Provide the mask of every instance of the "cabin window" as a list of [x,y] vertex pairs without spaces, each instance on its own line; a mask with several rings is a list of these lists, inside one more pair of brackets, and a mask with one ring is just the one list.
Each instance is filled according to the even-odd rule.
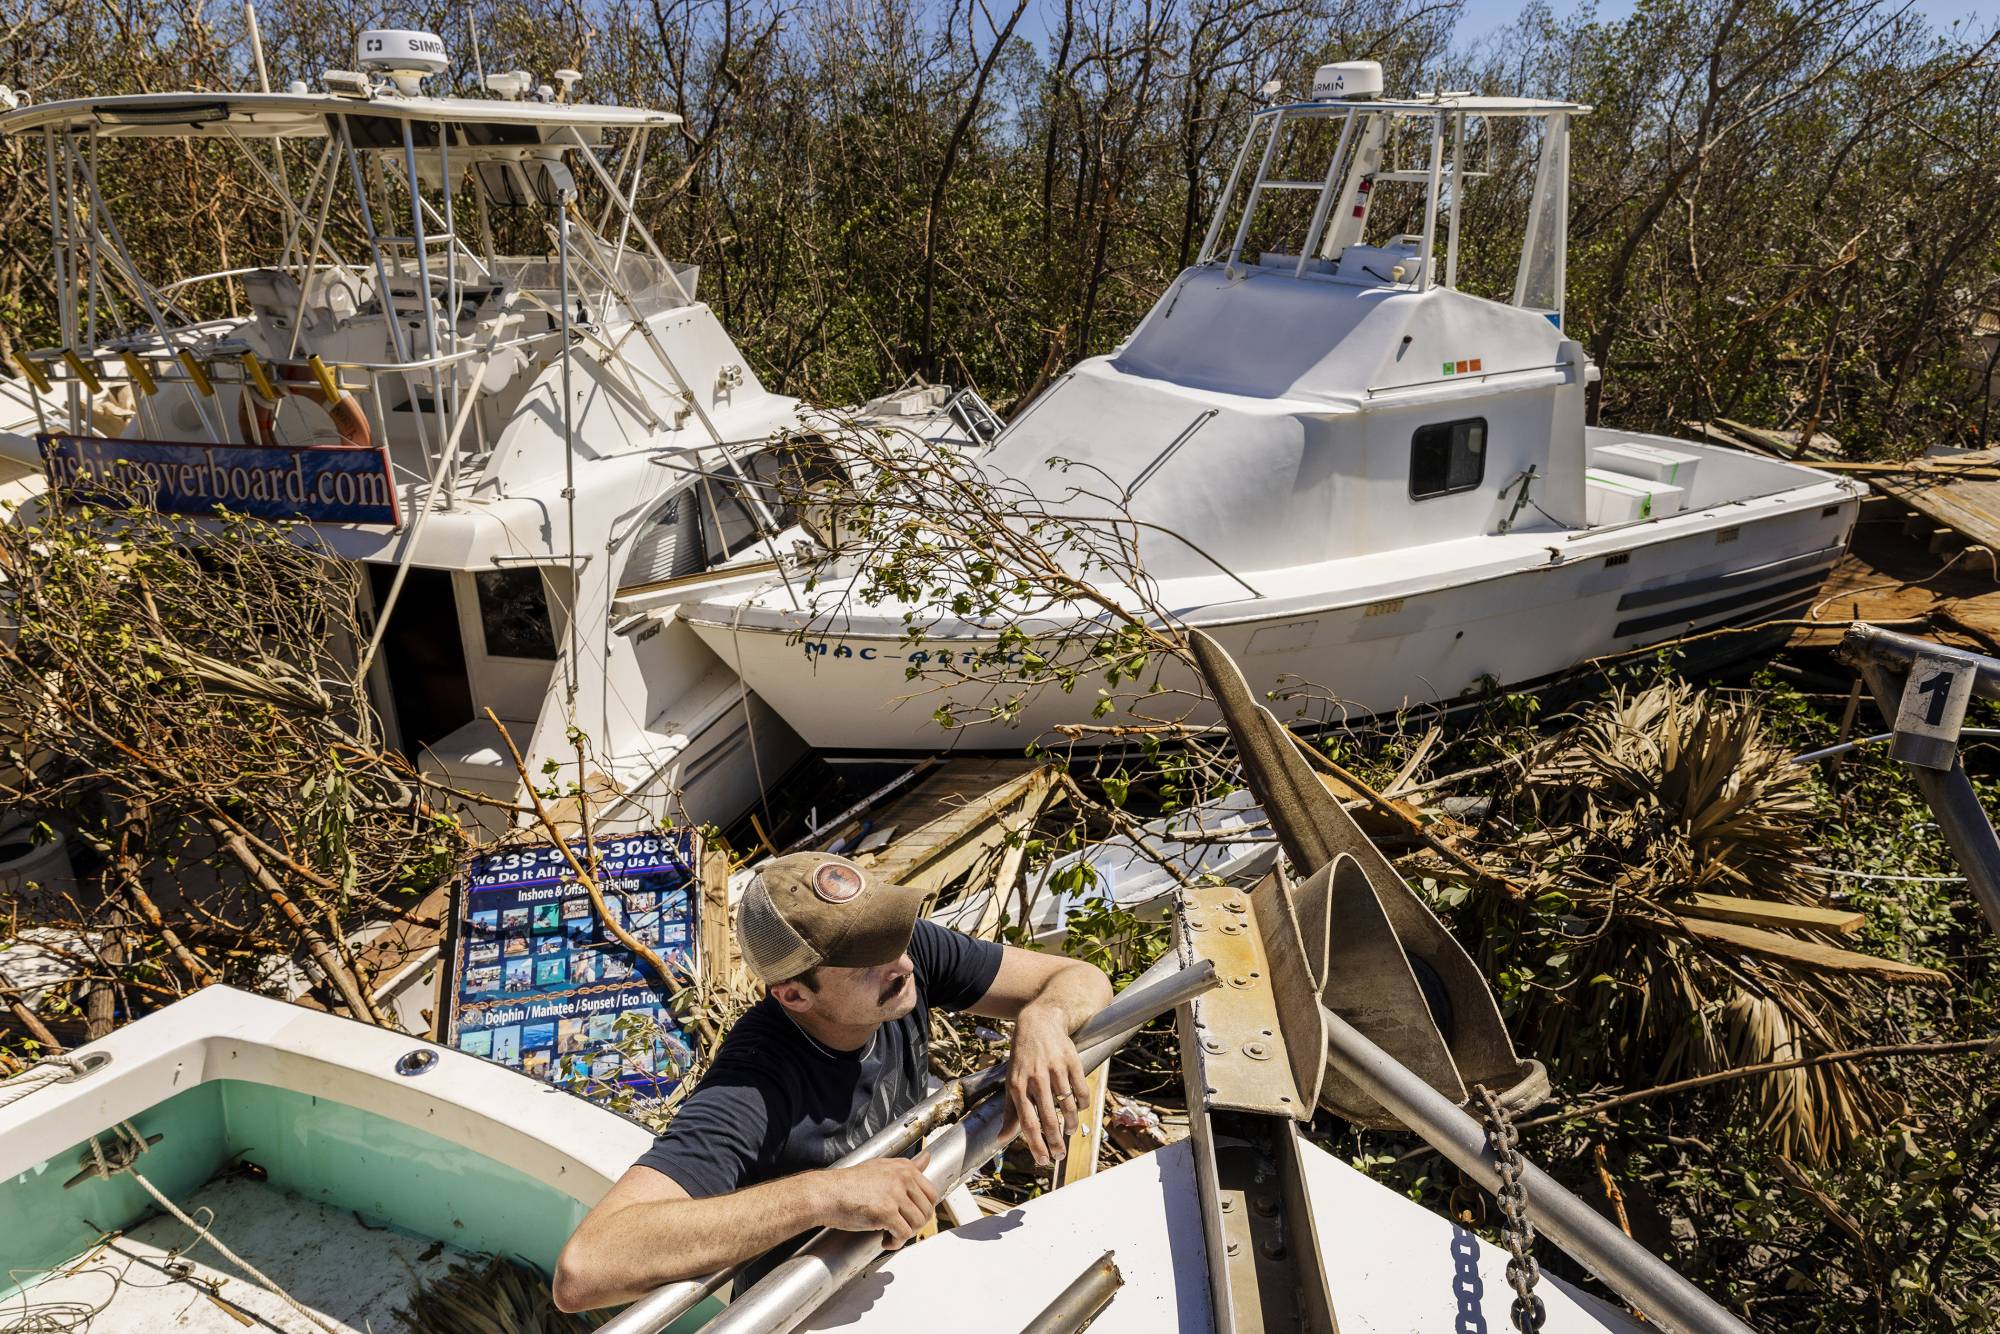
[[557,655],[544,582],[540,571],[533,567],[478,571],[475,576],[482,633],[488,656],[553,661]]
[[709,477],[699,483],[701,543],[710,561],[731,558],[760,539],[758,520],[744,493],[745,488],[740,481]]
[[1470,490],[1478,487],[1483,479],[1487,424],[1483,417],[1421,426],[1413,436],[1409,490],[1412,498],[1418,500]]
[[792,503],[813,481],[841,476],[821,454],[810,450],[779,447],[761,451],[744,462],[750,481],[714,474],[702,480],[700,506],[701,540],[711,562],[733,557],[763,538],[749,495],[752,489],[775,525],[772,535],[798,522]]
[[632,541],[619,581],[620,590],[677,579],[696,574],[705,568],[706,560],[701,538],[703,502],[696,488],[689,488],[673,495],[655,511],[652,522],[642,525]]

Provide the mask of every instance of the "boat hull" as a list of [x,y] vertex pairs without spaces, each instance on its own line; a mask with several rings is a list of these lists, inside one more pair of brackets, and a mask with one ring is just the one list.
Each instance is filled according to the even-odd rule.
[[[1550,539],[1546,562],[1484,577],[1445,578],[1423,591],[1335,600],[1316,608],[1293,605],[1250,616],[1227,604],[1189,612],[1183,620],[1212,634],[1242,667],[1252,689],[1289,694],[1301,726],[1330,726],[1413,709],[1457,708],[1477,703],[1497,689],[1529,689],[1587,672],[1601,661],[1695,635],[1689,654],[1705,666],[1764,648],[1785,629],[1743,633],[1730,629],[1798,617],[1808,609],[1847,545],[1860,503],[1851,492],[1823,483],[1752,508],[1727,506],[1671,524]],[[1130,742],[1134,727],[1165,720],[1208,726],[1218,717],[1193,691],[1191,676],[1170,665],[1160,678],[1166,693],[1140,699],[1127,684],[1110,715],[1092,717],[1101,682],[1086,676],[1071,693],[1035,686],[1009,723],[990,721],[990,709],[1022,689],[952,676],[998,646],[998,634],[930,634],[917,646],[904,641],[891,618],[847,619],[844,633],[822,632],[807,620],[755,622],[736,607],[710,604],[688,616],[696,631],[809,745],[825,751],[911,753],[941,750],[1016,750],[1034,741]],[[947,729],[936,715],[948,706],[958,725]]]
[[[481,1254],[506,1254],[548,1273],[571,1229],[652,1139],[632,1121],[491,1062],[402,1034],[217,986],[126,1026],[73,1054],[90,1068],[79,1078],[38,1086],[0,1107],[0,1313],[106,1303],[90,1328],[112,1334],[169,1328],[235,1332],[245,1321],[202,1298],[202,1282],[219,1282],[229,1304],[279,1329],[304,1327],[280,1297],[192,1238],[184,1224],[165,1214],[130,1173],[92,1174],[92,1141],[113,1155],[134,1131],[149,1143],[132,1165],[150,1184],[336,1330],[386,1329],[417,1281]],[[189,1254],[188,1281],[166,1281],[164,1259]]]

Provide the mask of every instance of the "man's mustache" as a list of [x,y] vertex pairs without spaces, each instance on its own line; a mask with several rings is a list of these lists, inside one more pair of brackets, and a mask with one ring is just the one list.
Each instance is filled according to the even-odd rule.
[[879,1000],[884,1003],[895,997],[908,979],[908,974],[895,979],[885,987]]

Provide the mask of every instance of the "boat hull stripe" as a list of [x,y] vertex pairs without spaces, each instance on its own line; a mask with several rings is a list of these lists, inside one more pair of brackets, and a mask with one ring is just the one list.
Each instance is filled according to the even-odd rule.
[[1782,581],[1735,593],[1694,606],[1681,608],[1621,622],[1615,628],[1613,637],[1619,639],[1667,627],[1682,627],[1734,610],[1772,601],[1792,593],[1810,590],[1822,583],[1830,567],[1821,567]]
[[1658,587],[1639,590],[1623,595],[1617,604],[1620,612],[1666,603],[1770,580],[1792,572],[1837,561],[1845,548],[1835,545],[1820,550],[1753,568],[1716,576],[1709,576]]

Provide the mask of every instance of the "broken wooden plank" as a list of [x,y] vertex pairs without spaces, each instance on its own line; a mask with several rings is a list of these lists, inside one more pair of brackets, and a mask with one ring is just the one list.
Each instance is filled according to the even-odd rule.
[[1795,458],[1800,452],[1795,441],[1778,432],[1752,426],[1734,420],[1717,417],[1714,422],[1740,438],[1753,442],[1769,452],[1788,459]]
[[1435,744],[1441,738],[1442,729],[1434,724],[1425,734],[1391,782],[1383,790],[1384,798],[1394,799],[1405,786],[1409,784]]
[[1917,985],[1945,985],[1949,978],[1935,970],[1901,961],[1883,958],[1740,924],[1689,917],[1677,917],[1678,925],[1694,938],[1808,967],[1873,976],[1889,983]]
[[[995,939],[1020,874],[1026,851],[1026,830],[1056,792],[1052,789],[1043,801],[1024,804],[1009,822],[1006,843],[1001,853],[996,871],[987,887],[987,898],[979,918],[969,933],[977,938]],[[1023,919],[1025,923],[1026,911],[1024,906]]]
[[1969,481],[1935,482],[1928,484],[1918,478],[1870,478],[1870,485],[1893,496],[1928,519],[1960,533],[1973,542],[1992,548],[2000,548],[2000,483]]
[[1095,1173],[1103,1139],[1110,1064],[1106,1063],[1088,1075],[1086,1092],[1078,1111],[1078,1124],[1067,1138],[1060,1185],[1069,1185]]
[[1779,455],[1779,450],[1747,436],[1739,434],[1722,426],[1719,422],[1688,420],[1683,422],[1683,426],[1697,435],[1712,442],[1765,455]]
[[1905,461],[1865,461],[1809,459],[1797,460],[1801,465],[1820,471],[1861,475],[1906,476],[1929,476],[1959,479],[1989,480],[2000,476],[2000,461],[1983,461],[1918,458]]
[[1826,908],[1769,900],[1703,893],[1698,893],[1671,905],[1682,915],[1768,928],[1827,931],[1850,935],[1866,923],[1866,914],[1854,910]]
[[697,919],[697,968],[704,983],[730,990],[748,989],[751,981],[738,956],[732,925],[729,897],[730,859],[727,853],[704,839],[697,865],[699,904]]
[[1364,788],[1317,767],[1314,772],[1328,792],[1343,803],[1363,830],[1373,838],[1393,833],[1415,834],[1423,828],[1423,818],[1414,805],[1404,799],[1388,797]]
[[889,882],[938,891],[989,855],[1006,837],[1009,829],[1004,817],[1015,808],[1045,800],[1054,785],[1052,768],[1040,765],[1012,777],[916,829],[869,859],[859,859]]

